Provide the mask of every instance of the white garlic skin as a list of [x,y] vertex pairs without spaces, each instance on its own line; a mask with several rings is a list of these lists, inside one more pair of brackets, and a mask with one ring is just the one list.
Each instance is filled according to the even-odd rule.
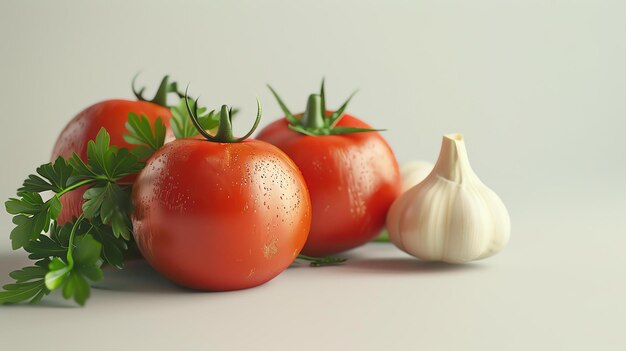
[[402,187],[401,192],[403,193],[414,186],[418,184],[426,178],[432,171],[434,166],[432,163],[425,161],[411,161],[404,163],[400,166],[400,170],[402,182]]
[[426,261],[442,261],[452,263],[461,263],[486,258],[500,251],[508,242],[510,234],[510,218],[508,212],[499,197],[481,182],[471,168],[467,156],[463,139],[460,134],[444,135],[440,156],[433,170],[426,179],[404,193],[392,204],[387,217],[387,225],[390,240],[398,247],[409,254]]

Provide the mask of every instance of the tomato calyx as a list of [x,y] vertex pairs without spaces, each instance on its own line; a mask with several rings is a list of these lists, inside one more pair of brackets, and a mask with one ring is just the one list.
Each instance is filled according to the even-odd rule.
[[311,94],[308,99],[306,109],[300,118],[295,116],[288,108],[273,88],[269,85],[267,85],[270,90],[276,99],[280,107],[285,114],[285,118],[288,120],[290,129],[305,135],[314,136],[345,134],[364,132],[383,131],[384,129],[360,128],[337,126],[337,125],[344,115],[344,112],[348,104],[357,91],[351,94],[345,102],[338,109],[327,116],[326,109],[326,104],[324,82],[323,78],[319,94]]
[[[258,126],[262,115],[262,108],[259,99],[257,99],[257,113],[255,121],[251,129],[243,136],[239,138],[234,138],[232,130],[232,123],[233,109],[228,107],[227,105],[222,105],[219,115],[219,120],[216,133],[213,136],[204,129],[198,117],[198,98],[193,105],[193,112],[189,103],[190,99],[187,94],[187,89],[183,96],[186,105],[187,111],[192,121],[194,126],[201,135],[208,141],[222,143],[237,143],[243,141],[252,135]],[[212,114],[214,110],[209,113]]]
[[143,96],[144,90],[145,92],[145,87],[141,87],[138,91],[135,87],[135,82],[140,73],[137,73],[132,80],[131,87],[132,91],[136,98],[140,101],[150,102],[165,107],[169,107],[167,104],[167,98],[168,94],[173,93],[177,95],[181,99],[184,95],[178,91],[178,85],[176,81],[170,82],[168,74],[164,76],[161,81],[153,99],[149,100]]

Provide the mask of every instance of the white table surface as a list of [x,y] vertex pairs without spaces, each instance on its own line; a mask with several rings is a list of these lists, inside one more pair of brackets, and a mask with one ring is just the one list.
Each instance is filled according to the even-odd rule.
[[[199,293],[178,288],[159,276],[144,261],[134,261],[123,271],[106,270],[105,281],[97,284],[86,307],[80,308],[58,296],[52,296],[39,306],[12,306],[0,308],[0,345],[28,345],[28,349],[40,349],[49,346],[72,350],[131,350],[453,350],[623,350],[626,304],[624,226],[616,221],[597,221],[601,218],[616,218],[620,207],[614,205],[596,207],[591,215],[583,206],[556,206],[549,212],[542,208],[519,211],[513,218],[512,242],[502,253],[490,259],[465,265],[452,265],[421,263],[399,251],[392,244],[372,243],[344,254],[350,259],[343,266],[315,268],[296,264],[268,284],[252,289],[222,293]],[[4,252],[0,254],[0,282],[7,282],[7,272],[27,262],[22,255]],[[604,239],[595,241],[601,232]]]

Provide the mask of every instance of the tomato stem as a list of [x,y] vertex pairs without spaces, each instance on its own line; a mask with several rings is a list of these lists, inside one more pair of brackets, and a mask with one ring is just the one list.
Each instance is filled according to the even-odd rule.
[[306,109],[303,115],[300,125],[305,128],[311,130],[319,130],[325,127],[324,120],[325,111],[323,109],[322,103],[323,101],[321,95],[315,94],[311,94],[308,99]]
[[178,91],[178,87],[177,82],[169,82],[169,76],[167,75],[163,77],[160,83],[156,93],[153,99],[149,100],[144,98],[143,94],[145,90],[145,86],[138,90],[136,90],[135,86],[135,82],[140,73],[137,73],[133,79],[131,86],[133,93],[139,101],[144,101],[151,102],[168,108],[167,101],[167,97],[169,93],[174,93],[182,98],[183,94]]
[[381,131],[380,129],[363,128],[342,126],[336,126],[344,115],[344,112],[348,104],[356,92],[353,93],[338,109],[327,116],[325,93],[325,83],[323,78],[319,94],[311,94],[308,99],[306,109],[301,118],[298,118],[290,112],[286,105],[272,87],[268,85],[269,88],[285,114],[285,118],[289,121],[288,126],[291,130],[309,136],[336,135],[366,132]]
[[219,122],[216,134],[212,135],[203,128],[198,118],[198,99],[195,100],[194,109],[192,112],[187,93],[188,91],[188,86],[183,96],[185,100],[187,111],[197,131],[209,141],[221,143],[236,143],[241,142],[251,136],[258,126],[262,115],[262,109],[259,99],[257,99],[257,115],[254,124],[247,134],[239,138],[234,138],[232,131],[232,108],[230,108],[226,105],[222,105],[219,117]]
[[214,138],[218,140],[233,140],[232,125],[232,119],[231,115],[232,109],[229,109],[227,105],[222,105],[219,118],[219,122],[217,131]]

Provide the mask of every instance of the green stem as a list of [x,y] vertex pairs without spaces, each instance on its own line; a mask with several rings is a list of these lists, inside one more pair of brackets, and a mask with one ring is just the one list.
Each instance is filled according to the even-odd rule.
[[67,258],[68,266],[70,270],[72,269],[74,265],[73,254],[73,246],[76,229],[77,229],[80,223],[84,218],[84,214],[81,214],[76,221],[73,226],[71,231],[69,240]]
[[315,94],[311,94],[308,99],[307,106],[300,123],[301,126],[307,129],[311,129],[316,130],[321,129],[325,127],[324,120],[325,116],[325,112],[322,105],[322,99],[321,95]]
[[163,77],[160,83],[156,93],[153,99],[149,100],[144,97],[143,94],[145,90],[145,86],[138,90],[135,89],[135,81],[139,74],[138,72],[133,79],[131,87],[134,94],[139,101],[145,101],[153,103],[160,105],[164,107],[168,107],[167,102],[167,97],[169,93],[175,93],[177,96],[182,97],[182,94],[178,91],[178,87],[177,82],[170,82],[167,75]]
[[220,113],[218,128],[216,133],[214,137],[217,141],[222,142],[228,142],[233,140],[232,123],[231,114],[230,116],[230,111],[227,105],[222,105]]
[[381,231],[381,233],[372,241],[375,242],[385,242],[389,243],[390,241],[389,234],[388,236],[388,231],[385,229]]
[[311,266],[316,267],[341,264],[345,262],[347,259],[342,258],[330,257],[314,257],[301,254],[299,255],[298,255],[297,259],[301,259],[307,261],[309,261]]
[[150,101],[152,102],[159,105],[166,107],[167,107],[167,94],[171,91],[170,86],[169,80],[169,76],[166,75],[162,80],[156,93],[154,98]]
[[66,193],[75,189],[81,186],[92,183],[96,181],[96,179],[87,179],[74,184],[66,188],[60,192],[56,194],[55,193],[55,197],[59,198]]
[[222,105],[219,119],[219,123],[217,127],[217,131],[215,135],[210,134],[203,128],[198,119],[198,99],[195,100],[194,111],[192,111],[187,93],[188,87],[187,88],[184,95],[187,111],[191,119],[194,126],[201,135],[205,137],[208,141],[222,143],[236,143],[244,141],[247,138],[255,131],[259,124],[262,112],[260,101],[257,98],[257,115],[254,124],[247,134],[239,138],[234,138],[232,130],[232,109],[229,109],[227,105]]

